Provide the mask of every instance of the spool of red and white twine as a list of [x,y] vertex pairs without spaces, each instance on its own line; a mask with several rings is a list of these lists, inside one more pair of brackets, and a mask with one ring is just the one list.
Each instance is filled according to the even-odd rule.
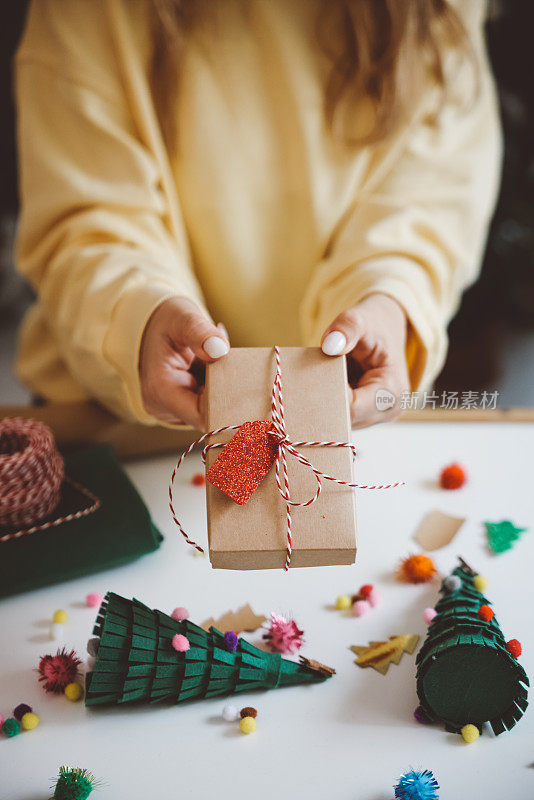
[[0,421],[0,525],[7,527],[20,527],[30,525],[52,513],[59,503],[62,482],[64,478],[64,469],[63,460],[56,447],[52,432],[45,424],[31,419],[7,418]]
[[[0,544],[30,534],[34,534],[88,516],[100,508],[101,502],[91,491],[65,475],[63,459],[56,446],[52,432],[45,424],[32,419],[6,418],[0,420],[0,527],[16,528],[8,533],[0,533]],[[85,506],[56,518],[49,518],[60,502],[64,480],[85,498]]]
[[[292,508],[303,508],[316,502],[322,490],[322,480],[330,481],[348,488],[373,489],[389,489],[404,485],[404,481],[385,484],[361,484],[340,479],[319,470],[295,448],[302,447],[344,447],[350,449],[354,461],[356,457],[356,450],[352,442],[330,441],[291,441],[286,433],[282,380],[282,372],[279,346],[274,346],[274,353],[276,370],[271,393],[271,428],[268,432],[277,443],[278,447],[275,463],[275,476],[277,487],[286,507],[286,558],[284,568],[285,572],[289,569],[292,556]],[[316,492],[307,500],[297,501],[291,497],[287,467],[287,455],[291,455],[304,466],[311,470],[317,481]],[[204,552],[203,548],[191,539],[176,516],[173,503],[173,486],[176,475],[183,461],[195,448],[209,437],[226,431],[237,430],[242,426],[238,424],[221,427],[205,433],[190,445],[180,457],[171,475],[168,491],[171,515],[186,542],[200,552]],[[212,443],[204,446],[201,457],[205,465],[207,453],[210,449],[224,447],[225,443]]]

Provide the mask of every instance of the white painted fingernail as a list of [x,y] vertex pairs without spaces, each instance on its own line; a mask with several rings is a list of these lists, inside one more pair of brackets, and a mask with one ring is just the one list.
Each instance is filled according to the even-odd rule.
[[222,322],[220,322],[217,324],[217,328],[223,333],[225,337],[229,340],[229,336],[228,332],[226,328]]
[[339,355],[346,346],[347,342],[345,335],[339,331],[332,331],[325,338],[322,345],[322,350],[324,354],[331,356]]
[[225,355],[229,352],[229,346],[224,340],[216,336],[210,336],[203,344],[203,348],[209,357],[215,359],[219,358]]

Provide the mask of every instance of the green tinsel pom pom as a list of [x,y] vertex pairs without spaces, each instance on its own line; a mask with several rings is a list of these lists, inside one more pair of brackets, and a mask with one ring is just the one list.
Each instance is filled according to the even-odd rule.
[[95,785],[95,778],[88,770],[80,768],[74,768],[60,767],[59,774],[53,797],[57,800],[87,800]]

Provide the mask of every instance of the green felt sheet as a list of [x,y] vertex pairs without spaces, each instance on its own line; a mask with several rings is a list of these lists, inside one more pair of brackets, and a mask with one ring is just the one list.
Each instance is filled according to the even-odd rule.
[[[152,610],[135,600],[129,600],[109,592],[98,614],[94,633],[100,640],[93,671],[86,675],[86,706],[117,704],[143,701],[153,703],[161,702],[178,703],[188,700],[260,689],[276,688],[281,686],[321,682],[327,678],[324,674],[302,664],[283,659],[279,654],[264,652],[240,638],[236,652],[226,650],[224,635],[213,627],[207,632],[188,620],[179,622],[156,610]],[[172,638],[177,633],[187,637],[191,646],[187,652],[176,652],[172,646]]]
[[163,537],[153,524],[145,504],[120,466],[110,446],[103,444],[65,455],[66,475],[95,494],[101,502],[100,508],[85,517],[12,540],[0,542],[0,597],[22,592],[115,567],[131,561],[158,548]]
[[477,616],[478,608],[490,602],[474,588],[472,575],[460,567],[452,572],[463,580],[461,588],[451,594],[441,589],[442,596],[436,606],[437,615],[429,627],[427,638],[417,656],[417,690],[420,703],[429,717],[443,722],[447,730],[457,732],[468,722],[478,726],[488,721],[497,735],[512,728],[521,717],[527,706],[527,693],[528,679],[522,665],[507,652],[505,639],[495,616],[488,623]]

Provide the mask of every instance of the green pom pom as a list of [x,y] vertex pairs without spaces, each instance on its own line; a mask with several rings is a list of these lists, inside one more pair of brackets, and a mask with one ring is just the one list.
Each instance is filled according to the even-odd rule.
[[14,737],[20,733],[20,727],[19,723],[16,719],[12,718],[7,718],[3,723],[1,727],[3,733],[8,737]]
[[53,797],[57,800],[87,800],[95,785],[95,778],[87,769],[60,767],[59,774]]

